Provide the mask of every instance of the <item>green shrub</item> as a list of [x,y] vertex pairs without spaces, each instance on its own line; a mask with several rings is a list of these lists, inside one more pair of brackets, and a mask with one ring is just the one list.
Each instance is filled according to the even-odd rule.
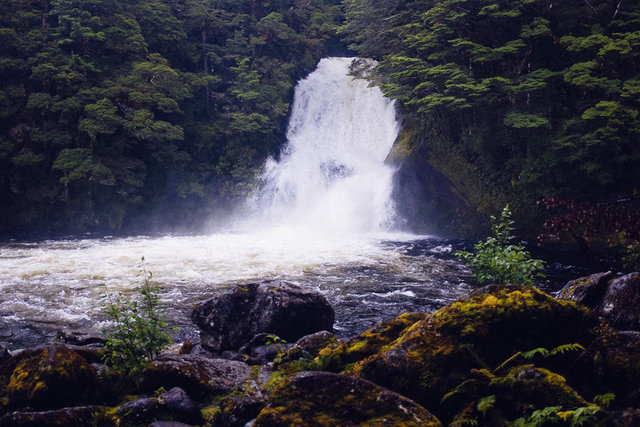
[[136,288],[140,295],[138,299],[133,300],[126,298],[120,293],[115,297],[111,296],[111,300],[108,306],[108,317],[113,323],[112,328],[103,330],[106,339],[105,350],[103,361],[109,366],[126,374],[134,374],[149,361],[160,354],[163,348],[171,343],[172,339],[168,331],[167,323],[162,319],[158,296],[159,288],[151,284],[152,272],[147,272],[143,264],[141,268],[144,276],[143,286]]
[[528,285],[534,285],[533,277],[545,277],[539,271],[544,268],[544,261],[533,259],[529,252],[525,250],[524,245],[511,243],[516,239],[513,235],[513,223],[508,205],[502,211],[500,218],[491,216],[492,225],[491,230],[492,235],[485,240],[474,245],[474,253],[463,251],[456,252],[456,256],[472,268],[474,279],[480,284],[495,283],[514,283]]

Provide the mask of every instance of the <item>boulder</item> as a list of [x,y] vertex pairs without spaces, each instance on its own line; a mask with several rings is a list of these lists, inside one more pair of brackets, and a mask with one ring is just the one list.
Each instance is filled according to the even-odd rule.
[[3,367],[8,379],[6,390],[9,403],[8,407],[17,408],[28,406],[36,410],[55,409],[63,407],[94,403],[100,400],[102,389],[95,369],[82,357],[76,352],[61,344],[52,344],[45,346],[26,350],[11,358]]
[[158,400],[159,400],[162,409],[176,419],[182,421],[194,424],[198,424],[201,423],[202,419],[199,407],[197,406],[185,391],[178,387],[175,387],[159,396]]
[[56,340],[62,343],[74,345],[79,346],[84,346],[100,348],[104,347],[106,343],[106,339],[102,336],[100,336],[84,332],[85,331],[71,331],[59,330],[56,335]]
[[122,423],[139,425],[148,423],[155,420],[164,418],[189,423],[197,424],[201,423],[202,419],[200,411],[198,407],[191,399],[185,391],[178,387],[175,387],[156,398],[144,398],[128,402],[122,405],[116,410],[115,414]]
[[46,411],[34,412],[13,412],[0,417],[0,427],[47,427],[54,426],[77,427],[82,427],[94,425],[114,425],[107,420],[105,413],[105,408],[98,406],[85,406],[83,407],[72,407]]
[[262,333],[273,334],[289,342],[295,341],[303,336],[323,330],[332,331],[335,315],[333,309],[324,296],[318,293],[287,282],[276,280],[238,286],[228,293],[212,298],[197,305],[191,315],[193,321],[200,329],[201,346],[215,352],[221,352],[227,350],[237,350],[256,335]]
[[193,397],[198,399],[214,395],[220,395],[229,393],[249,378],[250,374],[250,368],[246,363],[222,359],[214,359],[193,355],[165,355],[155,359],[146,366],[142,372],[140,381],[142,390],[151,392],[161,387],[168,389],[175,387],[180,387]]
[[143,398],[124,403],[115,412],[116,417],[122,421],[125,425],[129,424],[136,425],[143,425],[156,418],[158,415],[160,405],[157,398]]
[[239,352],[244,355],[248,356],[247,363],[254,365],[259,364],[265,364],[274,360],[278,354],[283,354],[294,345],[285,342],[278,337],[271,334],[262,333],[255,336],[247,343],[240,347]]
[[242,427],[252,420],[256,418],[261,411],[265,406],[265,400],[263,396],[254,396],[249,395],[245,396],[236,396],[224,398],[220,403],[220,410],[210,424],[215,427]]
[[355,377],[324,372],[303,372],[285,380],[273,391],[267,405],[260,413],[253,425],[254,427],[284,425],[323,425],[356,426],[362,425],[429,426],[441,426],[440,421],[424,408],[411,400],[368,381]]
[[636,272],[615,279],[611,281],[601,301],[595,308],[597,314],[603,317],[611,323],[616,328],[621,329],[640,330],[640,273]]
[[469,379],[470,372],[496,369],[517,354],[542,347],[550,350],[558,346],[571,343],[582,343],[586,346],[593,338],[589,332],[595,323],[585,310],[572,302],[559,300],[534,288],[517,285],[491,285],[474,291],[467,296],[426,316],[407,314],[391,321],[382,322],[359,336],[322,349],[318,358],[335,371],[364,378],[408,397],[432,411],[443,421],[450,422],[459,409],[450,412],[442,409],[440,403],[444,396]]
[[307,335],[301,338],[290,348],[285,353],[282,358],[283,362],[295,361],[306,356],[311,355],[312,357],[316,357],[322,349],[330,345],[335,344],[338,342],[333,333],[326,331],[321,331],[314,334]]
[[588,307],[593,308],[600,303],[607,289],[609,281],[614,277],[613,272],[609,271],[604,273],[598,273],[570,281],[559,291],[557,298],[573,301],[579,303]]

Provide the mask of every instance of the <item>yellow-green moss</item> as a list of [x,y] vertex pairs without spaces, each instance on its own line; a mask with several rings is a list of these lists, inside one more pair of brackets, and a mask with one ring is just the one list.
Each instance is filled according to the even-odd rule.
[[10,404],[15,407],[27,404],[38,409],[55,407],[59,405],[90,402],[95,399],[99,388],[97,375],[91,366],[77,353],[61,345],[53,345],[27,355],[18,362],[11,372],[6,389]]
[[425,319],[428,315],[424,313],[404,313],[394,319],[381,322],[354,338],[341,341],[338,343],[329,345],[320,351],[318,358],[326,358],[331,356],[340,360],[343,369],[372,355],[377,354],[387,349],[394,342],[408,331],[414,325],[420,321]]

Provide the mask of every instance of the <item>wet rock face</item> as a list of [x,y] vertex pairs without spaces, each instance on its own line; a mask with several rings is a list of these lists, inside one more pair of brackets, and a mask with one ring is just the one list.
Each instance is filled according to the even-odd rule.
[[250,375],[250,367],[245,363],[236,361],[220,359],[213,359],[192,355],[166,355],[155,359],[146,366],[142,373],[141,380],[141,390],[152,392],[160,387],[167,389],[175,387],[180,387],[190,395],[197,399],[213,395],[219,395],[228,393],[248,379]]
[[364,425],[441,426],[440,421],[424,408],[411,400],[365,380],[350,376],[321,372],[304,372],[286,380],[273,392],[266,408],[262,410],[253,425],[257,427],[284,425],[330,425],[351,426]]
[[601,302],[596,308],[597,313],[605,318],[614,326],[620,329],[640,330],[640,273],[635,272],[625,276],[620,277],[611,281]]
[[262,333],[273,334],[289,342],[293,342],[302,337],[323,330],[332,331],[335,316],[334,311],[324,296],[320,294],[283,281],[266,281],[259,283],[238,286],[230,292],[203,302],[197,305],[192,313],[191,319],[201,330],[201,346],[215,352],[221,352],[227,350],[237,350],[256,335]]
[[569,282],[558,294],[558,298],[574,301],[591,308],[594,314],[607,320],[613,327],[624,330],[640,330],[640,281],[640,273],[633,273],[616,278],[611,272],[605,272],[592,275]]
[[93,367],[82,357],[76,352],[61,344],[52,344],[47,346],[26,350],[6,361],[3,367],[7,380],[6,389],[10,408],[19,408],[27,406],[37,410],[53,409],[62,407],[93,403],[99,400],[101,388],[97,374]]
[[595,274],[568,282],[559,293],[557,297],[561,299],[573,301],[592,308],[599,304],[607,289],[609,281],[614,277],[613,272],[608,272]]

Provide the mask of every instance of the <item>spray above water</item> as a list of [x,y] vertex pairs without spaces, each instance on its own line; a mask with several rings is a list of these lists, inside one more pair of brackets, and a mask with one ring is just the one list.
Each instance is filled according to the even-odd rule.
[[390,230],[394,219],[394,209],[391,197],[393,168],[384,162],[399,132],[399,125],[394,104],[391,100],[385,98],[377,87],[369,87],[367,80],[351,78],[349,71],[354,58],[326,58],[321,60],[316,70],[297,84],[287,137],[288,141],[278,160],[272,158],[267,161],[261,180],[262,184],[258,192],[249,202],[253,215],[251,226],[301,229],[326,235],[367,234]]

